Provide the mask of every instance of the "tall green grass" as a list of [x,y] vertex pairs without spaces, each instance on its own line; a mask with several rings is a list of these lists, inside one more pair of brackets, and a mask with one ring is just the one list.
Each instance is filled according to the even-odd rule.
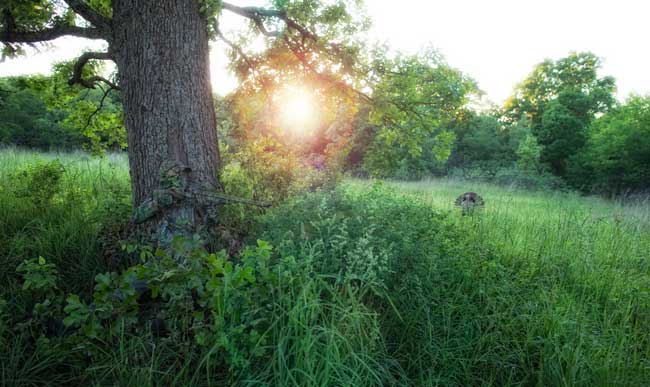
[[[83,153],[40,153],[7,148],[0,150],[0,245],[0,281],[8,285],[3,290],[14,292],[10,287],[16,266],[23,260],[43,256],[55,263],[68,278],[71,289],[92,289],[94,275],[105,270],[107,266],[100,249],[99,231],[105,226],[122,221],[129,216],[130,189],[126,159],[123,154],[110,154],[105,157],[93,157]],[[41,205],[33,204],[28,197],[17,197],[11,192],[25,180],[19,173],[34,165],[42,165],[59,159],[65,171],[54,198]]]
[[[459,313],[456,321],[447,320],[444,324],[461,324],[451,329],[474,332],[478,351],[457,363],[465,367],[493,362],[498,357],[506,361],[498,367],[528,367],[528,382],[546,385],[646,385],[650,379],[650,206],[649,200],[613,201],[559,192],[532,192],[461,181],[440,179],[413,183],[395,182],[388,184],[399,191],[453,213],[458,228],[468,237],[464,255],[457,259],[468,275],[454,280],[455,291],[446,294],[450,299],[447,313]],[[466,191],[477,191],[486,201],[485,210],[472,216],[462,216],[453,204],[456,197]],[[356,181],[353,185],[360,188],[369,183]],[[471,345],[472,339],[465,337],[462,345]],[[518,377],[507,383],[519,384],[522,380]],[[484,380],[491,385],[495,380]]]
[[[51,385],[190,386],[242,385],[249,386],[635,386],[650,384],[650,206],[647,201],[619,202],[555,192],[530,192],[451,180],[436,180],[416,183],[348,181],[336,190],[310,193],[291,198],[254,220],[248,244],[262,238],[275,246],[269,267],[277,281],[272,292],[258,283],[236,295],[254,294],[260,304],[254,313],[264,316],[255,335],[248,335],[253,327],[244,325],[223,343],[199,347],[192,334],[192,294],[177,293],[172,309],[159,305],[177,325],[189,327],[161,339],[144,324],[135,330],[115,325],[119,320],[103,322],[115,332],[92,340],[76,332],[54,337],[31,315],[35,302],[21,288],[22,279],[15,269],[23,260],[43,256],[61,273],[63,293],[75,292],[90,303],[95,274],[111,269],[102,255],[102,238],[107,229],[129,217],[130,196],[126,158],[121,154],[97,158],[81,154],[36,153],[7,148],[0,151],[0,180],[20,184],[15,175],[32,165],[59,159],[65,170],[59,191],[44,206],[16,196],[6,183],[0,190],[0,371],[0,385],[23,386]],[[463,217],[452,203],[464,191],[477,191],[486,201],[485,211]],[[260,355],[251,356],[258,342],[240,341],[259,334],[266,339]],[[235,353],[238,363],[223,361]],[[226,320],[240,318],[224,312]]]
[[487,203],[481,216],[470,218],[459,217],[458,221],[471,221],[475,227],[474,234],[484,240],[489,242],[503,254],[512,255],[524,260],[572,259],[573,264],[589,268],[596,264],[606,267],[637,271],[645,269],[644,263],[650,256],[650,197],[614,201],[595,197],[584,197],[574,193],[546,191],[535,192],[453,180],[442,179],[412,183],[398,182],[390,184],[400,191],[413,195],[429,203],[436,208],[458,212],[454,207],[454,199],[465,191],[477,191]]

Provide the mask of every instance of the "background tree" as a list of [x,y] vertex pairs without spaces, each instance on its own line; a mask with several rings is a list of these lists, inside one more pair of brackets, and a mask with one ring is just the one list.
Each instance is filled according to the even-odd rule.
[[126,147],[126,138],[122,120],[122,107],[118,95],[114,93],[107,93],[111,90],[69,88],[67,82],[73,65],[69,63],[60,63],[55,66],[54,74],[50,76],[33,76],[0,78],[0,84],[4,98],[0,106],[0,132],[4,133],[0,138],[0,142],[24,147],[44,149],[77,149],[82,148],[98,153],[108,148],[119,149]]
[[542,168],[540,160],[541,153],[541,149],[535,136],[530,133],[519,143],[516,151],[517,159],[517,164],[521,171],[528,174],[538,174],[542,172]]
[[586,52],[582,53],[573,53],[566,57],[555,61],[548,59],[537,65],[526,79],[516,87],[515,92],[504,104],[504,116],[511,122],[518,121],[524,114],[535,130],[541,125],[543,115],[549,103],[559,97],[561,93],[569,91],[582,94],[585,102],[576,113],[586,117],[593,117],[593,115],[607,111],[614,103],[615,81],[613,77],[600,77],[598,72],[602,66],[602,62],[594,53]]
[[493,176],[499,169],[509,167],[515,159],[515,155],[510,143],[510,129],[500,121],[498,115],[493,113],[486,113],[480,114],[472,113],[469,118],[466,125],[459,126],[456,130],[457,140],[454,144],[453,153],[449,163],[449,168],[480,169]]
[[43,149],[58,148],[64,148],[77,141],[72,133],[66,131],[61,124],[62,116],[61,112],[49,111],[41,94],[29,87],[28,79],[14,78],[0,79],[0,86],[3,91],[3,98],[0,107],[0,143]]
[[531,74],[517,87],[514,95],[505,102],[504,115],[509,122],[515,122],[523,116],[530,121],[533,134],[537,137],[541,146],[541,160],[549,165],[554,174],[561,176],[566,174],[568,157],[578,151],[584,144],[585,130],[596,115],[606,112],[614,103],[615,80],[611,77],[601,77],[597,74],[601,66],[601,60],[592,53],[573,53],[567,57],[556,61],[547,60],[537,65]]
[[573,92],[570,98],[558,98],[548,103],[545,111],[542,117],[542,121],[537,130],[538,143],[542,146],[541,153],[541,160],[550,166],[552,172],[556,175],[561,176],[565,176],[567,167],[567,161],[569,157],[577,152],[584,144],[586,135],[585,131],[588,123],[567,106],[575,102],[572,98],[580,99],[580,95]]
[[449,66],[435,50],[428,49],[416,55],[409,56],[398,54],[391,58],[381,54],[374,56],[370,73],[378,80],[372,90],[372,99],[367,110],[368,121],[375,129],[374,136],[365,153],[364,168],[373,176],[393,176],[401,169],[402,177],[416,177],[446,161],[450,154],[455,135],[451,128],[456,121],[463,119],[467,113],[467,105],[473,96],[479,95],[479,91],[474,81],[458,70]]
[[621,194],[627,191],[640,191],[647,190],[650,179],[650,97],[634,96],[627,100],[625,104],[610,111],[595,121],[589,130],[589,134],[586,145],[576,158],[574,167],[570,174],[570,178],[573,185],[579,188],[614,194]]

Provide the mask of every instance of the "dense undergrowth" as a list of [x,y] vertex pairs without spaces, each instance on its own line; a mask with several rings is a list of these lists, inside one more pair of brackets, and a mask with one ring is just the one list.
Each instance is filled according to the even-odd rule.
[[[643,385],[650,378],[650,270],[646,248],[650,246],[647,225],[625,214],[604,213],[588,221],[579,217],[590,212],[584,207],[559,212],[534,202],[545,194],[510,193],[511,198],[487,190],[488,209],[482,214],[464,217],[440,207],[440,202],[426,195],[437,188],[407,185],[345,183],[337,188],[296,195],[247,223],[248,245],[235,256],[201,250],[196,241],[176,240],[170,253],[126,243],[121,251],[129,265],[110,263],[103,255],[103,235],[130,215],[128,181],[124,162],[114,157],[102,160],[71,156],[35,161],[33,156],[12,152],[1,156],[0,232],[0,384],[10,386],[45,385],[196,386],[225,385],[258,386],[611,385]],[[513,211],[499,200],[529,203]]]

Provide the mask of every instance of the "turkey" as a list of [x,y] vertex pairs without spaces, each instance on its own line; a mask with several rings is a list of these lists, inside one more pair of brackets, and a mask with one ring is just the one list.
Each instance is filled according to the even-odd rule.
[[466,192],[458,197],[455,201],[455,205],[461,207],[463,216],[464,215],[471,213],[474,209],[479,208],[483,208],[485,202],[481,196],[474,192]]

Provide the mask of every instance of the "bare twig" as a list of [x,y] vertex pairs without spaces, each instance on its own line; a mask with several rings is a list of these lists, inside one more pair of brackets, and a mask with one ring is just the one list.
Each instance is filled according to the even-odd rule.
[[89,127],[94,116],[100,112],[103,107],[104,102],[110,91],[115,90],[111,87],[109,87],[105,89],[107,90],[102,89],[103,93],[103,95],[100,101],[100,103],[96,110],[91,113],[88,118],[86,124],[83,129],[82,132],[86,130]]

